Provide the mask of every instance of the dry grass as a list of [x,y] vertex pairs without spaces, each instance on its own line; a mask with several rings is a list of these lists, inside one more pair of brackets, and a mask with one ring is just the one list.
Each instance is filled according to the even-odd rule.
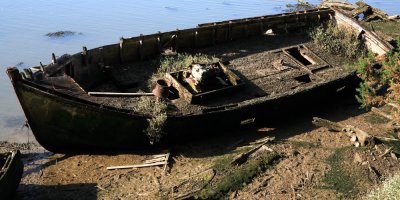
[[373,200],[395,200],[400,199],[400,174],[396,174],[396,175],[389,179],[385,181],[382,187],[374,190],[369,194],[368,195],[366,199]]

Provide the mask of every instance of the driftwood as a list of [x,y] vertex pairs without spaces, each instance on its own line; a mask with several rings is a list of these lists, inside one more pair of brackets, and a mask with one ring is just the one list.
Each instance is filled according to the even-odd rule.
[[124,169],[139,168],[148,167],[152,166],[165,165],[165,162],[157,162],[155,163],[140,164],[132,165],[116,166],[107,167],[107,170],[120,169]]
[[88,92],[88,95],[93,96],[99,96],[116,97],[133,97],[150,96],[154,96],[154,94],[152,93],[123,93],[107,92]]
[[372,136],[362,130],[350,125],[345,125],[316,117],[314,117],[312,123],[320,127],[325,127],[329,129],[331,131],[342,132],[344,133],[351,138],[350,141],[354,143],[357,147],[357,143],[362,146],[367,146],[376,144],[375,143],[375,139],[380,141],[383,142],[400,141],[399,139],[391,138],[376,136]]
[[133,165],[115,166],[107,167],[106,170],[123,169],[140,168],[154,166],[164,165],[164,172],[166,168],[167,167],[170,154],[168,153],[166,154],[158,155],[154,155],[153,158],[145,161],[143,162],[145,163]]
[[400,106],[396,104],[392,103],[390,103],[386,104],[392,107],[398,109],[396,110],[400,110]]
[[381,10],[373,7],[369,5],[362,1],[359,1],[355,3],[357,4],[353,4],[343,1],[337,0],[331,1],[333,0],[326,0],[321,3],[320,6],[327,7],[332,7],[341,9],[346,10],[351,13],[352,17],[353,17],[358,19],[362,13],[363,15],[363,19],[364,21],[385,20],[396,20],[396,17],[391,17]]
[[357,140],[361,146],[375,145],[374,137],[370,135],[364,131],[350,125],[344,125],[340,123],[333,122],[325,119],[317,118],[319,117],[314,117],[312,123],[316,125],[321,127],[325,127],[332,131],[341,132],[345,133],[347,136],[351,137],[356,136]]
[[385,113],[379,109],[375,107],[372,107],[371,110],[372,112],[385,118],[391,120],[393,120],[393,117],[390,115]]
[[347,2],[343,1],[336,1],[330,0],[326,0],[324,1],[319,5],[326,7],[334,7],[341,8],[347,10],[352,10],[357,8],[357,6]]
[[244,153],[242,153],[236,156],[231,162],[231,164],[236,165],[234,164],[239,165],[243,163],[254,153],[262,147],[267,143],[273,140],[267,140],[263,142],[255,147]]
[[393,147],[391,147],[387,149],[386,148],[385,152],[378,156],[381,158],[388,154],[392,151]]

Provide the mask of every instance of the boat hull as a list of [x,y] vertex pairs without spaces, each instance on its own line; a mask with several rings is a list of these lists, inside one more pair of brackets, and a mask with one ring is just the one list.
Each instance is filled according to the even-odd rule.
[[[0,175],[0,184],[1,198],[7,199],[11,199],[11,198],[14,194],[19,184],[22,177],[23,169],[23,164],[21,160],[21,155],[19,151],[13,151],[10,156],[11,156],[9,163],[7,165],[4,173]],[[4,167],[0,166],[0,169]]]
[[[102,151],[129,149],[145,149],[153,146],[144,132],[148,125],[147,117],[117,110],[88,102],[79,102],[70,97],[70,98],[35,87],[22,80],[14,83],[15,90],[33,133],[38,142],[46,149],[53,152],[80,152],[89,150]],[[339,89],[345,86],[354,89],[358,82],[354,72],[350,72],[340,77],[309,88],[273,97],[261,97],[232,106],[215,109],[198,114],[183,116],[168,116],[165,126],[166,134],[160,145],[169,145],[177,142],[190,140],[195,138],[219,134],[242,126],[243,122],[249,119],[256,119],[256,121],[267,121],[270,117],[274,118],[306,107],[321,103],[332,98]]]

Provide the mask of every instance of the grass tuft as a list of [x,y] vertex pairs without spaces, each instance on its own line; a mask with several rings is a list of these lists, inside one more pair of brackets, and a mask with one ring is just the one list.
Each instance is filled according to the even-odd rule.
[[334,153],[327,158],[326,161],[331,167],[331,170],[327,173],[325,175],[322,180],[326,185],[321,188],[326,189],[332,189],[342,194],[344,198],[351,198],[355,196],[358,192],[358,190],[355,178],[351,176],[349,172],[344,169],[342,165],[342,161],[344,160],[344,156],[349,153],[349,148],[345,147],[345,148],[336,149]]
[[315,43],[328,52],[333,54],[342,55],[348,58],[355,58],[361,55],[366,51],[361,40],[359,40],[355,34],[351,33],[339,28],[331,21],[330,21],[325,24],[314,27],[312,29],[310,32],[310,36]]
[[150,119],[147,119],[149,123],[148,127],[144,130],[144,131],[149,138],[150,139],[150,143],[153,144],[159,142],[161,139],[165,134],[164,128],[167,117],[166,111],[167,109],[167,105],[164,101],[153,98],[142,96],[139,100],[134,109],[134,111],[140,113],[148,115],[152,116],[151,117]]
[[[220,174],[224,174],[225,175],[213,183],[209,184],[202,190],[198,193],[197,197],[203,199],[221,199],[226,197],[225,195],[231,191],[235,191],[241,188],[246,184],[250,182],[253,178],[267,169],[275,160],[279,159],[279,154],[269,154],[258,158],[254,160],[251,160],[240,166],[238,168],[231,171],[227,170],[227,168],[223,169],[217,168],[218,170],[214,169]],[[219,166],[224,166],[222,165],[216,165]]]
[[381,199],[389,200],[393,200],[400,199],[400,174],[396,174],[391,178],[387,180],[383,183],[383,187],[373,190],[369,195],[368,193],[367,199],[372,200],[383,200]]

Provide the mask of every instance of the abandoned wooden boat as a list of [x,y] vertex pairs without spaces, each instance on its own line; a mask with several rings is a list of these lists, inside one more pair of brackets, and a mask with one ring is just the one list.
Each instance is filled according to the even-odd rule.
[[[301,12],[280,14],[204,24],[200,24],[195,28],[140,36],[127,39],[121,38],[120,43],[100,47],[88,50],[84,47],[82,52],[69,56],[53,57],[53,61],[50,65],[27,68],[21,73],[15,68],[6,69],[30,126],[38,142],[47,149],[54,152],[88,149],[114,149],[145,148],[150,146],[154,139],[159,140],[153,134],[163,132],[161,143],[194,136],[200,134],[215,134],[216,131],[239,126],[246,122],[275,115],[288,106],[302,106],[303,102],[312,103],[329,94],[334,94],[339,89],[354,83],[355,72],[345,68],[346,61],[339,56],[329,54],[310,41],[304,34],[293,34],[293,32],[304,32],[313,24],[334,20],[339,25],[348,27],[358,33],[370,49],[379,54],[384,54],[391,48],[376,36],[340,12],[330,9],[317,9]],[[156,90],[148,89],[148,81],[158,66],[151,60],[167,50],[192,54],[199,53],[218,56],[221,60],[212,64],[195,63],[186,69],[168,72],[156,82]],[[158,102],[166,102],[166,115],[155,116]],[[139,108],[144,106],[150,107],[151,111],[144,111]]]
[[17,150],[18,151],[13,151],[5,153],[0,153],[0,184],[1,198],[4,199],[11,199],[11,198],[15,192],[20,182],[22,176],[23,170],[23,164],[21,160],[21,155],[19,151]]

